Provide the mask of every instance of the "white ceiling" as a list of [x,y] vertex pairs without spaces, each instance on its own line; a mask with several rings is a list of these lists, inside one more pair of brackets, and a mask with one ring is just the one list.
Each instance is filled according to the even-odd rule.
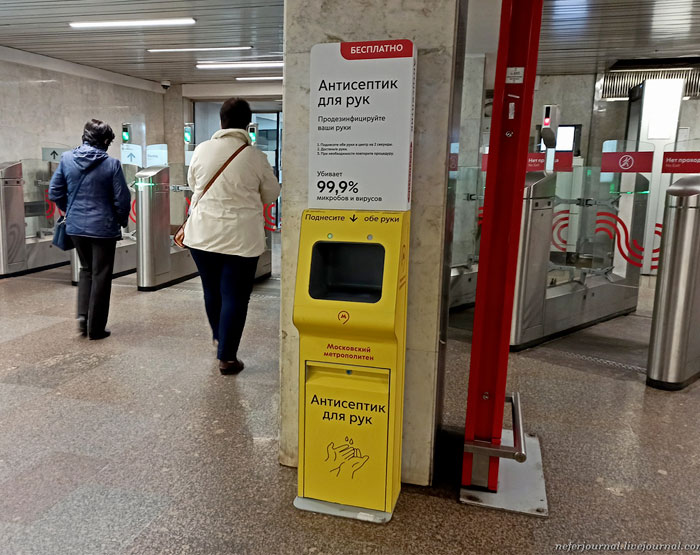
[[[153,81],[170,80],[175,83],[231,82],[233,72],[214,70],[196,70],[195,65],[198,60],[232,61],[236,59],[282,59],[283,39],[283,0],[4,0],[0,0],[0,45]],[[68,26],[71,21],[153,19],[192,16],[197,21],[194,26],[171,28],[144,28],[95,30],[74,30]],[[253,45],[253,50],[234,52],[147,53],[150,48],[216,47]],[[237,71],[239,75],[263,74],[270,75],[280,70]]]
[[592,73],[605,70],[619,59],[672,58],[691,55],[696,56],[700,53],[700,0],[545,0],[541,33],[539,69],[540,74]]
[[[283,0],[0,0],[0,45],[154,81],[168,79],[175,83],[231,82],[233,75],[230,71],[198,70],[194,66],[198,60],[269,59],[281,58],[283,43]],[[700,0],[545,0],[544,5],[539,64],[539,74],[592,73],[603,70],[619,59],[687,56],[700,54]],[[467,44],[469,52],[494,52],[497,45],[500,5],[499,0],[470,0]],[[198,21],[195,26],[176,28],[73,31],[67,23],[78,20],[141,19],[192,16]],[[253,51],[206,53],[146,53],[147,48],[215,47],[253,45]],[[271,74],[270,70],[258,70],[256,74]]]

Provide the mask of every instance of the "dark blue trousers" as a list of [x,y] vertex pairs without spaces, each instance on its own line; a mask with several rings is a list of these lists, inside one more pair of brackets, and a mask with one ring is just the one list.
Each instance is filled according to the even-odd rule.
[[219,342],[217,359],[225,361],[235,361],[244,328],[257,265],[258,257],[249,258],[206,251],[191,248],[190,251],[198,269],[203,287],[206,312],[213,334],[213,338]]

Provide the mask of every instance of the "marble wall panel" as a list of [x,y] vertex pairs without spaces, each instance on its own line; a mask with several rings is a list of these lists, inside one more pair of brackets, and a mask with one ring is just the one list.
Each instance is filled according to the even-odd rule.
[[[41,146],[60,146],[73,147],[79,144],[85,122],[91,118],[102,119],[111,125],[119,137],[122,122],[132,122],[133,142],[144,145],[164,142],[163,95],[85,78],[8,62],[0,61],[0,161],[41,157]],[[109,150],[110,155],[118,157],[120,149],[118,137]]]
[[481,138],[481,126],[484,109],[484,84],[486,60],[486,55],[467,55],[465,58],[462,97],[459,154],[459,166],[472,167],[479,165],[479,150]]
[[681,105],[680,120],[679,127],[689,127],[689,139],[700,139],[700,99],[696,98],[682,101]]
[[447,184],[447,163],[455,42],[455,25],[458,0],[386,0],[382,2],[363,0],[351,3],[333,0],[286,0],[285,7],[284,153],[282,258],[280,460],[283,464],[296,465],[298,424],[298,334],[292,323],[300,215],[307,203],[308,167],[309,54],[312,46],[317,43],[405,38],[412,39],[418,48],[411,245],[408,318],[405,411],[408,422],[404,427],[403,481],[427,485],[431,479],[438,391],[440,302]]

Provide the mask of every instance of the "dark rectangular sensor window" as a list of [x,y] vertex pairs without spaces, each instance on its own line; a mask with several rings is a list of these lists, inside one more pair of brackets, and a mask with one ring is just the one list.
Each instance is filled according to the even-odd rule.
[[318,242],[313,246],[309,288],[309,293],[312,298],[326,300],[375,303],[381,299],[385,251],[383,246],[379,244],[339,242]]

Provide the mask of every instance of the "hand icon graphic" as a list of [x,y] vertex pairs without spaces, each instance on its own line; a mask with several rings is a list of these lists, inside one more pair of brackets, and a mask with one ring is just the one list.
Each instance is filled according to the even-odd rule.
[[329,463],[331,473],[335,473],[336,477],[341,477],[341,475],[348,476],[353,479],[356,473],[366,464],[369,459],[368,455],[363,456],[359,448],[355,448],[351,439],[346,438],[346,443],[337,446],[332,441],[327,447],[327,456],[325,462]]

